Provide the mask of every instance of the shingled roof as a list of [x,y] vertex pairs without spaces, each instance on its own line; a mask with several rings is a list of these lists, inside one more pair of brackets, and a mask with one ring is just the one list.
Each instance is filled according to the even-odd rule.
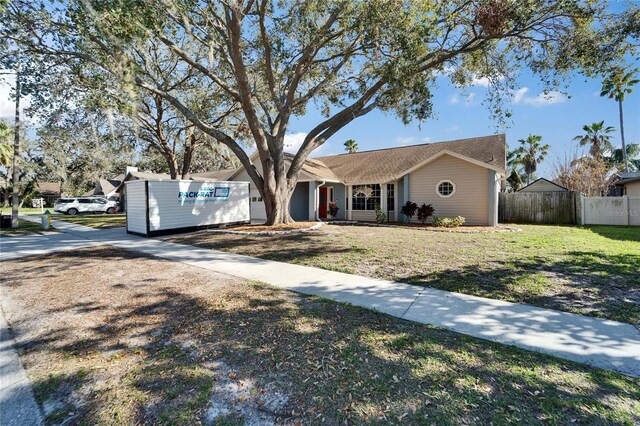
[[323,164],[342,182],[349,184],[358,184],[382,182],[386,182],[398,179],[413,169],[439,156],[448,153],[505,174],[506,157],[505,148],[506,138],[504,134],[488,136],[424,144],[351,153],[315,158],[314,160]]
[[204,179],[219,180],[223,181],[228,179],[237,169],[222,169],[219,170],[204,172],[191,173],[190,176],[193,179]]
[[[335,175],[331,169],[326,166],[323,162],[316,159],[307,158],[303,164],[298,181],[317,180],[335,182],[340,182],[339,178]],[[284,153],[286,166],[287,170],[289,168],[290,164],[294,157],[294,155],[288,153]]]

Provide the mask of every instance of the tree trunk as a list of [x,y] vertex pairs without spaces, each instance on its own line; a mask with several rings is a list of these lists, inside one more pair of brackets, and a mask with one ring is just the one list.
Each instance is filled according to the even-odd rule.
[[618,101],[619,105],[620,127],[622,147],[623,163],[623,171],[627,172],[628,170],[627,156],[623,124],[623,114],[622,101],[620,98]]
[[190,135],[188,137],[187,143],[185,143],[185,148],[182,167],[181,175],[182,179],[188,179],[190,173],[190,169],[197,140],[195,133],[192,130]]
[[175,154],[168,149],[163,148],[163,149],[159,150],[164,157],[167,163],[169,170],[170,177],[173,181],[178,178],[178,166]]
[[19,210],[19,170],[18,166],[20,152],[19,148],[20,144],[20,85],[20,73],[16,73],[16,90],[15,113],[14,145],[12,175],[13,188],[12,201],[12,228],[15,228],[19,226],[18,216]]
[[266,225],[273,225],[293,223],[295,221],[290,217],[289,205],[292,194],[295,187],[295,182],[288,182],[286,180],[280,185],[273,187],[267,184],[268,180],[265,180],[265,185],[262,192],[263,200],[265,206],[267,218]]
[[176,160],[175,157],[171,157],[167,159],[168,161],[169,168],[170,174],[171,179],[174,180],[178,178],[178,165]]

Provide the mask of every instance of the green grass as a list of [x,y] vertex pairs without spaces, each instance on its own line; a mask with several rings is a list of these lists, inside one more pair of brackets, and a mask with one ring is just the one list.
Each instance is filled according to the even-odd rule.
[[[25,235],[43,232],[44,231],[42,227],[39,223],[36,223],[25,220],[19,220],[19,226],[16,228],[0,228],[0,236]],[[51,228],[48,230],[52,231],[55,229]]]
[[558,226],[522,226],[523,232],[505,233],[444,233],[407,229],[358,226],[325,226],[318,232],[280,236],[244,236],[225,234],[204,234],[176,238],[172,241],[269,259],[323,268],[343,272],[406,282],[452,291],[517,302],[632,323],[640,322],[640,228],[605,226],[580,227]]
[[[21,207],[23,208],[19,208],[19,214],[22,215],[38,215],[43,214],[43,210],[39,208],[33,208]],[[10,206],[8,207],[4,207],[0,208],[0,212],[3,214],[11,214],[11,208]],[[53,212],[53,207],[48,207],[50,208],[45,208],[44,211],[49,210],[52,214]]]
[[100,229],[113,228],[122,227],[126,225],[126,214],[81,214],[73,216],[65,215],[58,215],[52,216],[52,219],[64,221]]

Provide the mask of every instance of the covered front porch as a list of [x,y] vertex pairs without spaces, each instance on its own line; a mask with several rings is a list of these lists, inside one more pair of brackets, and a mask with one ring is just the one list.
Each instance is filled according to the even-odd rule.
[[[302,184],[307,185],[308,195],[308,215],[307,220],[321,220],[332,219],[341,220],[376,221],[375,210],[377,205],[387,216],[387,221],[397,221],[399,217],[399,208],[402,204],[404,186],[402,180],[379,183],[351,184],[345,184],[337,182],[314,181],[299,183],[298,187]],[[291,201],[291,215],[296,220],[302,220],[294,212],[299,211],[299,197],[296,197],[297,188]],[[332,201],[336,203],[339,210],[335,218],[329,215],[329,206]]]

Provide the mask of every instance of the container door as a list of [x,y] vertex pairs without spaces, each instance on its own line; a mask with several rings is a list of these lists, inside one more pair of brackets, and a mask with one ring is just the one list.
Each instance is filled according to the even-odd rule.
[[257,190],[251,190],[250,194],[251,214],[251,220],[265,220],[267,219],[265,206],[261,196]]

